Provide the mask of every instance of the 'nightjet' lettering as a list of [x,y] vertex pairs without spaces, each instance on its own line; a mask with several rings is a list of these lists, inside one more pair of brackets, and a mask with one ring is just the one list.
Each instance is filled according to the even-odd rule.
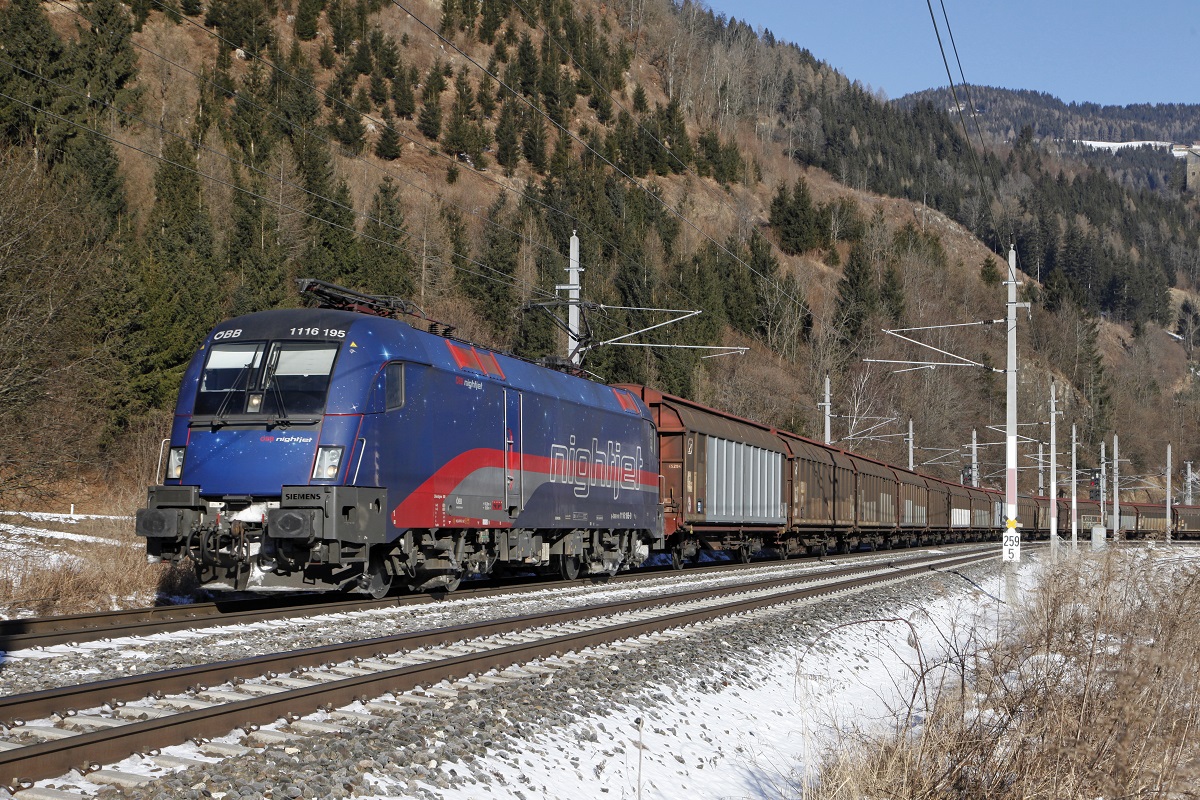
[[588,497],[592,486],[612,488],[614,500],[619,498],[621,490],[639,491],[638,476],[643,463],[641,446],[635,446],[633,455],[622,454],[622,443],[610,440],[602,447],[597,437],[591,440],[591,448],[576,447],[576,436],[570,436],[569,445],[551,444],[551,482],[574,485],[574,494],[580,498]]

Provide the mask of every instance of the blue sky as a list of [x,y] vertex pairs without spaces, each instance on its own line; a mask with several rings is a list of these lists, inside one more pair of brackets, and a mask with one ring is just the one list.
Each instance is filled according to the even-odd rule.
[[[1142,4],[1128,0],[992,0],[932,0],[956,84],[961,82],[940,10],[944,4],[968,83],[1047,92],[1063,100],[1121,105],[1145,102],[1200,103],[1200,3],[1195,0],[1159,0]],[[896,98],[913,91],[948,85],[926,1],[910,0],[708,0],[713,10],[771,30],[777,38],[797,43],[850,77]]]

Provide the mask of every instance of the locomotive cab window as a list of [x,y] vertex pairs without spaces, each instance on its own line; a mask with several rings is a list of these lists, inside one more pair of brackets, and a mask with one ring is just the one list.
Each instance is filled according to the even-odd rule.
[[219,344],[212,347],[202,376],[194,410],[195,415],[218,415],[226,413],[244,414],[247,396],[260,369],[265,346],[263,342],[251,343]]
[[194,409],[195,416],[270,416],[274,418],[323,413],[333,365],[338,349],[338,343],[289,342],[263,343],[214,344],[202,375]]
[[[323,343],[281,342],[272,347],[262,386],[261,413],[280,416],[321,413],[324,409],[334,360],[338,350],[338,344]],[[252,395],[247,410],[251,414],[261,410],[254,408]]]
[[390,411],[402,408],[405,403],[405,372],[403,363],[388,363],[385,369],[386,401],[386,410]]

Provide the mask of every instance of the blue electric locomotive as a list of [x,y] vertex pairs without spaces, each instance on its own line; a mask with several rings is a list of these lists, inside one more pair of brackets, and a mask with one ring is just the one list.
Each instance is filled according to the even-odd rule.
[[147,506],[137,512],[137,530],[152,557],[193,560],[201,583],[232,588],[352,589],[381,597],[396,582],[415,590],[454,589],[464,575],[489,573],[510,566],[576,576],[581,572],[608,573],[639,563],[662,544],[657,437],[648,409],[633,394],[441,336],[392,317],[386,302],[310,280],[303,287],[342,307],[264,311],[223,322],[209,334],[185,373],[177,402],[164,482],[149,489]]

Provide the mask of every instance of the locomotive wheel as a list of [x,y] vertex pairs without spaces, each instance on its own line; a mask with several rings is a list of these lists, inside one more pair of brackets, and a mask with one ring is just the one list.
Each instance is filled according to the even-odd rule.
[[682,553],[682,549],[677,547],[671,550],[671,565],[674,570],[681,570],[685,567],[686,561]]
[[579,577],[580,571],[580,562],[578,556],[570,555],[563,555],[558,557],[558,569],[560,577],[564,580],[573,581]]
[[449,593],[457,590],[461,584],[463,575],[463,571],[459,571],[454,576],[444,587],[444,592]]

